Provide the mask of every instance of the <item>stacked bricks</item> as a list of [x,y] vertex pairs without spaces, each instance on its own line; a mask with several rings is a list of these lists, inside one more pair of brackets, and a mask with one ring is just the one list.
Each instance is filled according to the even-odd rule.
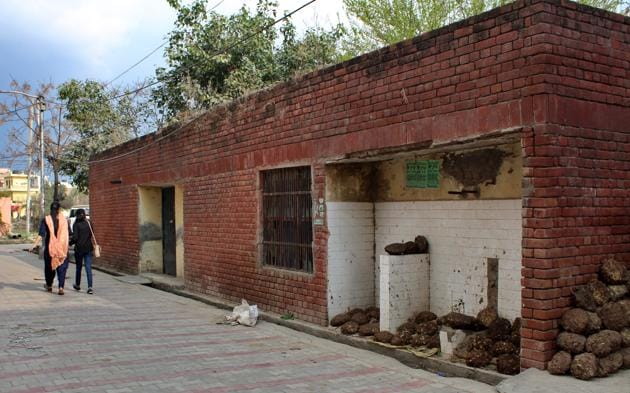
[[[95,157],[90,168],[90,192],[94,223],[106,253],[97,263],[131,273],[138,270],[138,185],[179,184],[184,190],[185,284],[189,289],[234,300],[244,296],[264,309],[279,312],[291,311],[300,319],[326,325],[326,286],[327,226],[314,226],[314,274],[291,273],[262,267],[258,257],[259,227],[259,171],[282,166],[311,165],[313,169],[313,198],[324,198],[324,164],[328,159],[414,148],[508,131],[522,131],[525,166],[523,265],[523,366],[543,367],[552,354],[558,318],[566,307],[572,286],[591,278],[604,254],[615,254],[621,260],[628,261],[628,135],[627,131],[629,98],[629,22],[619,16],[562,1],[519,1],[328,68],[314,72],[211,110],[193,121],[124,144]],[[111,184],[112,179],[120,179],[123,184]]]

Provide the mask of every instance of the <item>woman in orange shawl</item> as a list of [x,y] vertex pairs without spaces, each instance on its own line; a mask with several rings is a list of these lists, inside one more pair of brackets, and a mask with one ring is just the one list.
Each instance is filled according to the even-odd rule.
[[50,214],[40,223],[39,234],[43,239],[44,251],[44,264],[45,278],[46,282],[45,287],[48,292],[52,292],[52,286],[56,271],[59,288],[59,296],[64,294],[65,275],[68,266],[69,230],[69,225],[60,211],[60,205],[58,201],[54,201],[50,207]]

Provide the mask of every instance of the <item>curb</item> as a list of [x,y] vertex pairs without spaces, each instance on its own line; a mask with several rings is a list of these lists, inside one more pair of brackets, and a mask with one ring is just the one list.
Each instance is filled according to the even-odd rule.
[[109,275],[117,277],[123,276],[124,274],[112,269],[107,268],[100,266],[95,266],[94,263],[94,257],[93,259],[92,266],[92,270],[95,270],[100,271]]
[[[439,358],[421,358],[407,352],[381,346],[365,339],[343,335],[324,327],[297,320],[286,320],[274,313],[261,311],[258,317],[262,320],[279,325],[314,336],[378,353],[396,359],[406,366],[439,374],[441,376],[466,378],[494,386],[509,378],[509,377],[490,370],[478,369],[455,363]],[[160,290],[198,301],[221,309],[232,310],[234,306],[221,299],[189,292],[181,289],[175,288],[168,284],[153,281],[149,286]]]

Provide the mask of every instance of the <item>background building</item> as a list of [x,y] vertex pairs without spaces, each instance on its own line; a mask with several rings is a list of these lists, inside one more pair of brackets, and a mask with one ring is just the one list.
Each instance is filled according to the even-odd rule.
[[[18,171],[14,172],[5,168],[4,170],[0,172],[0,192],[4,192],[6,196],[10,198],[12,203],[12,212],[13,218],[24,217],[26,213],[26,207],[28,184],[28,174]],[[30,180],[31,201],[37,201],[40,185],[39,176],[31,175]]]

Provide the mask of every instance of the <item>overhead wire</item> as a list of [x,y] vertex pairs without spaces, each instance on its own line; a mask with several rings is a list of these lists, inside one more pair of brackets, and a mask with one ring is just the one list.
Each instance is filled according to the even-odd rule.
[[[168,43],[169,39],[167,38],[158,46],[152,50],[150,52],[135,63],[104,84],[104,88],[108,86],[112,83],[120,78],[147,59],[156,52],[163,47]],[[208,12],[212,12],[225,1],[221,0],[220,1],[211,8],[210,8]]]
[[28,105],[3,112],[0,112],[0,116],[3,115],[5,115],[17,113],[25,109],[27,109],[35,105],[36,104],[30,104],[32,105]]
[[[208,55],[210,59],[222,54],[248,41],[254,37],[264,32],[270,28],[287,19],[298,12],[316,2],[318,0],[310,0],[299,7],[248,35],[241,39],[236,41],[229,45]],[[119,155],[98,160],[88,161],[92,163],[109,161],[131,154],[135,153],[169,136],[171,136],[199,117],[200,115],[195,117],[180,127],[172,133],[165,135],[150,142],[138,148]],[[163,80],[156,80],[150,83],[146,83],[138,88],[108,98],[110,101],[134,94],[163,82]],[[141,63],[166,44],[166,41],[159,46],[151,51],[141,59],[112,79],[105,84],[105,87],[121,77]],[[50,100],[44,100],[48,104],[67,107],[67,103],[60,103]],[[4,114],[14,113],[21,110],[29,108],[35,104],[16,109],[8,111]],[[219,6],[225,0],[220,0],[210,11]],[[178,70],[184,73],[189,67]]]
[[[318,0],[310,0],[294,10],[280,18],[279,18],[250,34],[228,46],[214,52],[208,56],[209,59],[213,58],[226,52],[260,34],[270,28],[287,19],[297,12],[317,1]],[[162,82],[161,80],[155,80],[155,81],[144,85],[136,89],[112,97],[111,100],[120,98],[137,93],[145,89],[156,85]],[[191,66],[178,70],[181,72],[191,68]]]
[[[152,50],[150,52],[135,63],[127,68],[116,76],[104,84],[104,88],[108,86],[112,83],[120,78],[147,59],[156,52],[163,47],[168,43],[168,39],[165,39],[161,44]],[[47,104],[65,107],[66,104],[47,99],[43,99]],[[34,104],[27,106],[3,113],[0,113],[0,115],[9,114],[14,113],[21,110],[26,109],[31,106],[36,105]],[[209,13],[213,11],[222,4],[226,0],[219,0],[213,7],[208,10]]]
[[126,69],[115,77],[104,84],[104,87],[106,87],[123,76],[128,72],[130,71],[152,55],[157,51],[163,47],[168,43],[168,39],[167,39],[157,47],[131,66]]
[[[276,25],[282,21],[287,19],[296,13],[308,6],[317,1],[318,0],[310,0],[284,16],[265,26],[253,33],[248,35],[244,38],[220,50],[213,53],[210,58],[220,55],[247,41],[257,35]],[[198,115],[171,133],[162,136],[142,146],[124,153],[111,157],[95,160],[89,160],[90,163],[106,162],[135,153],[148,147],[164,139],[173,135],[203,115]],[[113,99],[119,98],[136,93],[144,89],[160,83],[160,80],[143,86],[139,88],[111,98]]]

